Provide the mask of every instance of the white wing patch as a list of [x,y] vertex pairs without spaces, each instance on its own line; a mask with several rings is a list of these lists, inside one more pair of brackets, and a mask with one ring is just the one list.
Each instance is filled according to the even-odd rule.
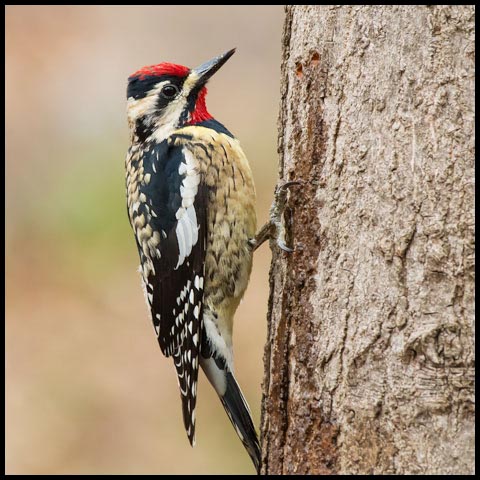
[[179,258],[175,270],[179,267],[191,253],[193,246],[197,243],[199,226],[194,205],[194,200],[198,190],[198,186],[200,182],[200,175],[198,169],[198,162],[188,149],[184,148],[183,153],[185,161],[180,164],[179,169],[179,174],[185,176],[180,187],[180,193],[182,200],[182,205],[176,213],[177,223],[176,230],[176,234],[179,250]]

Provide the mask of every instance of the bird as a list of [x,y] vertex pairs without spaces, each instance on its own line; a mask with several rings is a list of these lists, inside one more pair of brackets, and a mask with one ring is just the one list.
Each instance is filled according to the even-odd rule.
[[[207,83],[234,53],[233,49],[192,69],[181,65],[165,62],[141,68],[128,77],[127,96],[127,114],[130,136],[130,144],[126,159],[126,186],[127,210],[140,258],[140,271],[144,293],[156,336],[162,353],[173,359],[180,391],[184,425],[191,445],[195,444],[196,404],[199,367],[201,368],[218,395],[229,418],[258,472],[260,468],[260,445],[248,404],[235,378],[232,335],[234,315],[247,287],[252,267],[253,252],[260,244],[256,236],[255,188],[251,168],[237,138],[209,113],[206,105]],[[268,236],[268,228],[263,232],[262,241]]]

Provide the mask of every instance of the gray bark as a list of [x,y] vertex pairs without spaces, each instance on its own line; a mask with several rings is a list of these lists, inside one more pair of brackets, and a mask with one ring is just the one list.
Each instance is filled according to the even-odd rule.
[[432,474],[474,473],[474,7],[470,6],[287,6],[283,42],[282,97],[279,125],[280,181],[303,179],[304,185],[290,191],[285,217],[289,240],[296,246],[293,255],[275,249],[270,278],[269,330],[265,356],[262,415],[262,439],[263,473]]

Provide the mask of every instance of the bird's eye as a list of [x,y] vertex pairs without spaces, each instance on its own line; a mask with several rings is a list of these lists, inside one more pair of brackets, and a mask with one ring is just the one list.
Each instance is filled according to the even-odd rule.
[[174,97],[178,92],[178,88],[174,85],[173,84],[169,84],[165,86],[164,86],[161,91],[162,96],[168,99],[170,99]]

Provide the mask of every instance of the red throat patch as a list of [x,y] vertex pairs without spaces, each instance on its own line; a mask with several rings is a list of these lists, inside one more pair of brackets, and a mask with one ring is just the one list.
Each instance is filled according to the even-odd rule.
[[148,76],[154,76],[169,75],[181,77],[185,77],[189,74],[190,70],[189,68],[184,66],[165,62],[156,65],[146,66],[142,68],[130,76],[129,78],[138,77],[142,80]]
[[206,98],[207,90],[204,86],[199,93],[197,99],[194,110],[191,114],[190,122],[189,120],[188,125],[193,125],[204,121],[212,119],[214,117],[207,111],[206,102]]

